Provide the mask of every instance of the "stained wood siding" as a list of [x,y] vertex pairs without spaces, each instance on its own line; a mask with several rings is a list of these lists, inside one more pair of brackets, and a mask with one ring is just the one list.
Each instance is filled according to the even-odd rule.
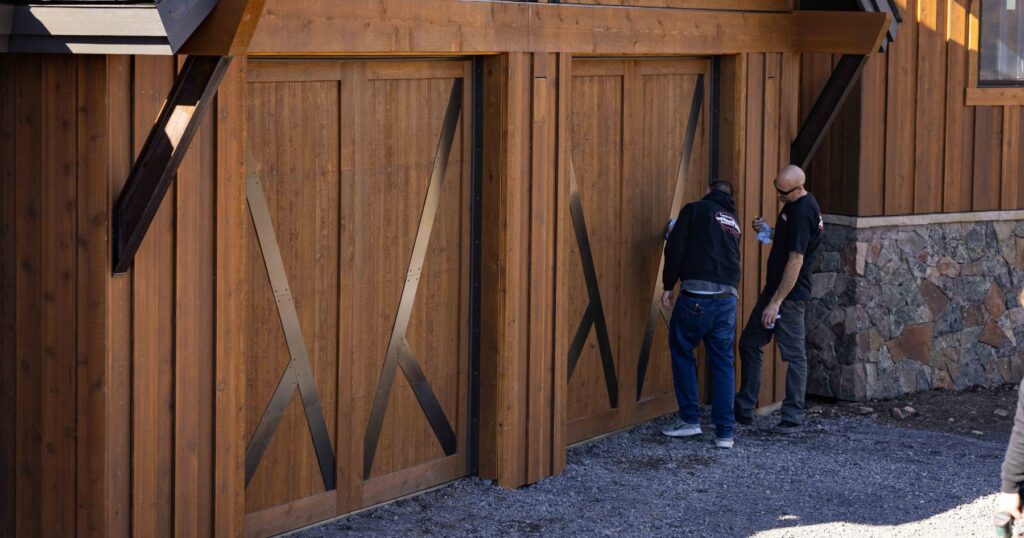
[[217,175],[214,116],[208,114],[151,229],[133,270],[123,278],[110,277],[110,210],[174,78],[176,59],[90,56],[0,56],[0,203],[4,207],[1,241],[10,258],[0,266],[0,285],[4,290],[0,339],[3,373],[0,419],[3,518],[0,535],[214,535],[214,504],[215,260]]
[[[817,194],[824,212],[860,216],[897,215],[1024,208],[1024,191],[1019,157],[1024,139],[1023,111],[1020,105],[992,106],[966,106],[965,95],[970,75],[968,41],[971,0],[896,0],[905,19],[887,53],[872,56],[854,91],[808,169],[810,189]],[[804,55],[801,73],[801,116],[806,115],[830,73],[830,65],[839,58],[826,55]]]
[[[723,174],[734,171],[738,216],[744,228],[741,244],[742,273],[738,309],[737,338],[756,302],[766,276],[766,266],[770,247],[759,243],[749,225],[755,216],[761,216],[773,223],[780,209],[773,183],[777,172],[789,162],[789,149],[798,129],[799,78],[801,67],[800,55],[786,53],[768,53],[743,55],[725,64],[735,66],[725,71],[727,83],[723,85],[723,117],[730,120],[723,125],[723,148],[732,148],[731,152],[721,152]],[[766,406],[784,399],[785,368],[774,341],[765,348],[759,406]],[[739,382],[740,358],[737,353],[737,386]],[[737,103],[730,108],[728,102]]]

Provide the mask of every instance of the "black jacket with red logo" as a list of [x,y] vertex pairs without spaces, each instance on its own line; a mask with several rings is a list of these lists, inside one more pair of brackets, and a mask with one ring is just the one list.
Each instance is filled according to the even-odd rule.
[[665,262],[663,274],[664,289],[671,290],[679,280],[702,280],[735,287],[739,286],[740,270],[739,244],[741,233],[741,228],[735,214],[735,203],[730,195],[714,189],[702,199],[688,204],[683,207],[665,245]]

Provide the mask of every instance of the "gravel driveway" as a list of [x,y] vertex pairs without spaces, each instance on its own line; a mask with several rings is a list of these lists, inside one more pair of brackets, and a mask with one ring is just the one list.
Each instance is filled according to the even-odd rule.
[[479,536],[532,534],[554,536],[809,536],[994,536],[989,523],[1006,439],[982,440],[955,434],[903,429],[861,417],[811,418],[804,433],[789,437],[771,436],[765,431],[772,419],[759,417],[754,426],[739,430],[734,450],[715,450],[710,427],[701,439],[674,440],[658,434],[667,417],[570,450],[566,473],[520,490],[505,490],[478,479],[464,479],[434,491],[296,533],[300,536]]

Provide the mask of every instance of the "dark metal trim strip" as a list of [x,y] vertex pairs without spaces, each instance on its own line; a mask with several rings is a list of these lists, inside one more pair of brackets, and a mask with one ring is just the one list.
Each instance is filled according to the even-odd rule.
[[277,427],[283,412],[295,391],[299,391],[325,489],[329,491],[335,489],[335,457],[319,400],[313,374],[301,329],[263,189],[258,178],[250,176],[247,182],[247,200],[268,275],[274,294],[282,327],[291,359],[246,449],[246,485],[250,482]]
[[[456,448],[452,428],[425,378],[407,350],[406,335],[425,257],[440,200],[441,187],[446,171],[457,125],[461,114],[463,84],[461,79],[456,79],[453,84],[436,153],[407,274],[407,278],[401,297],[379,382],[374,397],[364,443],[364,479],[369,479],[396,370],[400,364],[410,384],[414,385],[414,392],[446,455],[454,455]],[[418,373],[422,380],[409,373]]]
[[472,109],[472,172],[470,220],[470,253],[469,328],[470,335],[469,348],[469,390],[468,413],[469,419],[467,436],[469,441],[469,447],[467,455],[467,474],[474,476],[479,474],[480,359],[481,311],[481,266],[483,149],[483,108],[484,102],[483,87],[483,59],[478,57],[473,60]]
[[[698,75],[695,87],[678,168],[669,218],[674,218],[679,212],[682,206],[684,186],[692,154],[704,98],[704,75]],[[660,307],[660,297],[662,290],[662,277],[665,263],[664,250],[662,250],[651,306],[645,328],[644,336],[637,365],[636,401],[640,401],[649,361],[655,326],[659,313],[668,325],[669,315]]]
[[568,380],[571,378],[591,327],[596,329],[598,342],[610,406],[614,409],[618,407],[618,384],[602,302],[581,200],[575,171],[572,159],[568,161],[570,185],[570,208],[574,231],[579,249],[589,303],[568,354]]

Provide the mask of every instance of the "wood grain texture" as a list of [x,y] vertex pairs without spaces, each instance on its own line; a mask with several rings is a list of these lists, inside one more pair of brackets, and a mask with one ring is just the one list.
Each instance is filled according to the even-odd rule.
[[[611,409],[595,328],[591,329],[567,389],[566,410],[566,441],[573,442],[618,429],[671,411],[676,407],[669,365],[666,328],[660,318],[656,323],[649,365],[639,402],[636,397],[637,368],[654,290],[659,287],[658,264],[663,246],[662,234],[670,213],[683,139],[698,74],[709,74],[709,63],[699,60],[578,60],[573,61],[571,88],[567,88],[567,162],[571,157],[577,180],[614,360],[619,398],[618,407]],[[556,344],[556,354],[563,362],[590,299],[584,281],[580,253],[568,208],[569,189],[566,163],[560,183]],[[703,196],[708,172],[707,129],[708,91],[682,193],[684,204]],[[703,357],[700,352],[701,392],[705,391]]]
[[246,60],[237,57],[231,64],[219,90],[216,106],[217,187],[215,232],[217,248],[215,261],[216,281],[215,375],[214,470],[214,536],[237,536],[242,534],[245,507],[244,448],[247,441],[244,418],[247,393],[245,384],[247,343],[242,329],[247,321],[248,298],[242,275],[246,274],[249,246],[247,239],[250,224],[245,197],[246,85]]
[[[131,451],[132,373],[131,367],[132,301],[133,279],[130,274],[119,278],[112,278],[109,284],[108,335],[110,346],[106,353],[107,403],[107,449],[104,462],[108,473],[107,501],[105,506],[108,531],[111,535],[125,536],[131,533],[131,499],[132,465]],[[127,56],[111,56],[107,58],[108,68],[107,74],[109,142],[106,155],[109,166],[107,172],[107,208],[113,207],[130,172],[134,156],[132,140],[132,103],[133,99],[132,58]]]
[[39,246],[42,242],[41,223],[42,199],[42,63],[19,56],[16,90],[17,115],[16,120],[17,137],[15,173],[18,179],[16,187],[17,219],[14,232],[19,240],[14,250],[18,265],[16,296],[16,336],[19,373],[15,390],[18,395],[16,457],[18,471],[16,504],[17,516],[16,535],[39,536],[48,528],[42,518],[43,504],[52,504],[60,499],[43,498],[41,487],[43,458],[41,441],[42,431],[41,327],[42,323],[42,261]]
[[946,60],[947,0],[918,0],[917,88],[916,107],[915,157],[914,162],[914,199],[913,212],[926,213],[941,211],[943,205],[942,166],[944,162],[945,118],[939,111],[945,110],[946,90]]
[[93,156],[107,156],[108,148],[107,94],[107,59],[102,56],[82,56],[77,59],[77,152],[75,158],[79,166],[76,188],[78,194],[77,201],[76,341],[78,366],[76,413],[77,448],[76,461],[78,491],[77,496],[76,528],[78,536],[105,536],[108,528],[105,510],[109,472],[105,460],[107,449],[108,382],[106,369],[109,344],[109,312],[108,307],[110,250],[107,161]]
[[[174,236],[175,216],[173,202],[161,205],[138,252],[138,260],[133,270],[134,285],[132,331],[133,387],[133,480],[132,521],[134,534],[153,536],[168,536],[173,534],[174,384]],[[137,157],[145,136],[154,122],[173,82],[174,68],[172,58],[136,57],[134,76],[135,91],[133,140]],[[172,185],[165,200],[175,201],[176,185]]]
[[0,533],[12,535],[16,532],[18,468],[16,455],[17,423],[17,334],[16,330],[17,294],[16,218],[17,212],[15,169],[17,152],[16,103],[17,63],[12,55],[3,55],[0,59],[0,248],[9,253],[16,253],[0,259],[0,437],[6,441],[0,444]]
[[787,13],[631,8],[626,18],[621,7],[589,6],[530,3],[391,0],[319,2],[313,1],[268,0],[248,53],[262,55],[286,54],[381,53],[570,52],[580,54],[722,54],[758,51],[820,51],[867,54],[875,51],[888,23],[888,14],[874,13],[795,12]]
[[[176,182],[177,191],[174,210],[176,214],[175,275],[175,404],[174,499],[176,532],[193,536],[210,536],[213,531],[213,426],[215,299],[215,240],[216,166],[213,113],[207,113],[200,120],[200,126],[178,169]],[[178,69],[182,67],[183,59],[178,58]]]

